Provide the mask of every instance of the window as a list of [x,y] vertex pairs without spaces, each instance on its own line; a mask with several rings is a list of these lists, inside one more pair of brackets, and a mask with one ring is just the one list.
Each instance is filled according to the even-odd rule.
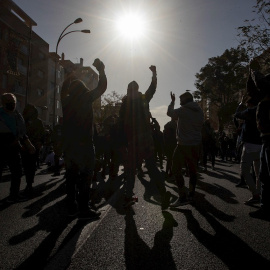
[[38,88],[37,91],[38,96],[43,96],[44,95],[44,91],[43,90]]
[[61,108],[60,107],[60,103],[57,99],[57,109]]
[[29,51],[27,46],[23,44],[20,46],[20,51],[26,55],[29,55]]
[[57,86],[57,94],[61,93],[60,92],[60,89],[58,84]]
[[38,70],[38,76],[41,78],[45,77],[44,76],[44,72],[40,70]]

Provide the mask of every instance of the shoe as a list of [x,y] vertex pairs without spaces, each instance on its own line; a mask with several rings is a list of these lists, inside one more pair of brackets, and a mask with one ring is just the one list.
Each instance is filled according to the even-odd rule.
[[260,196],[258,195],[253,195],[250,199],[244,202],[244,204],[248,205],[252,205],[258,203],[260,203]]
[[203,172],[207,172],[207,167],[205,166],[202,170]]
[[241,181],[241,182],[238,183],[234,186],[237,187],[246,187],[246,183]]
[[138,198],[134,196],[130,197],[126,197],[124,200],[123,207],[125,208],[129,207],[137,202],[138,202]]
[[174,203],[170,204],[170,207],[175,208],[173,207],[183,206],[188,204],[191,202],[185,197],[179,197]]
[[31,186],[26,186],[25,190],[23,192],[23,196],[24,196],[30,199],[31,198],[33,197],[33,187]]
[[95,220],[99,219],[99,218],[101,214],[99,211],[95,211],[91,209],[89,209],[86,211],[80,212],[78,216],[78,219],[81,220]]
[[78,212],[78,207],[77,203],[73,203],[75,204],[69,207],[68,208],[68,217],[74,217],[78,215],[79,211]]
[[253,218],[261,219],[263,220],[270,221],[270,209],[265,209],[265,207],[262,207],[257,210],[249,213],[249,216]]

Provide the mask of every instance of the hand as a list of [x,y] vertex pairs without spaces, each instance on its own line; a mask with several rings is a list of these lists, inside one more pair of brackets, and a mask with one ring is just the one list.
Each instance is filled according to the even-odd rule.
[[152,65],[148,68],[152,71],[152,72],[156,74],[156,66]]
[[175,102],[175,93],[174,95],[171,91],[170,93],[171,97],[171,101],[174,102]]
[[105,67],[105,66],[102,61],[98,58],[97,57],[94,61],[93,66],[97,68],[96,69],[100,72],[100,71],[104,71]]

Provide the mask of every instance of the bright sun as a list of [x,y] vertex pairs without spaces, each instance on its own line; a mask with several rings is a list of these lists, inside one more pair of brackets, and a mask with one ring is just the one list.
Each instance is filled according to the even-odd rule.
[[145,22],[143,18],[141,16],[133,14],[129,14],[122,17],[117,21],[117,26],[118,30],[122,36],[126,38],[131,40],[140,38],[144,35],[145,31]]

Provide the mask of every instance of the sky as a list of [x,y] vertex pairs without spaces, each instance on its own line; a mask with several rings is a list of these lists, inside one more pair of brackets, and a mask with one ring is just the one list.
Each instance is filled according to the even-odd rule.
[[[171,90],[177,96],[188,90],[195,91],[195,74],[208,63],[209,58],[219,56],[227,49],[236,48],[239,43],[237,36],[237,27],[245,25],[244,20],[254,18],[253,7],[257,0],[55,0],[12,0],[38,24],[32,29],[48,43],[50,52],[56,51],[56,42],[64,28],[78,18],[82,18],[83,22],[70,26],[67,31],[89,29],[91,34],[72,33],[63,38],[59,44],[58,54],[64,53],[66,58],[77,64],[83,58],[84,66],[91,66],[95,58],[99,58],[104,62],[108,81],[108,88],[105,94],[114,91],[122,95],[126,94],[127,84],[134,80],[138,82],[140,89],[143,94],[151,83],[151,75],[150,66],[154,64],[157,68],[158,85],[156,93],[150,103],[150,111],[160,124],[162,131],[164,126],[170,119],[166,114],[168,106],[171,100],[170,95]],[[138,29],[132,24],[132,19],[136,20]],[[175,108],[180,106],[176,99]]]

